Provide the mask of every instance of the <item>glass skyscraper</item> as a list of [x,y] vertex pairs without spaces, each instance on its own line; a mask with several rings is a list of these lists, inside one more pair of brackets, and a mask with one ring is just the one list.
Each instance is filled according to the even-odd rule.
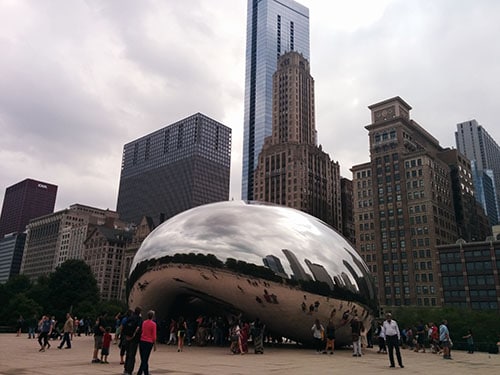
[[278,57],[286,52],[295,51],[300,53],[309,61],[309,9],[292,0],[248,0],[245,89],[244,135],[242,179],[242,200],[253,200],[253,174],[258,162],[258,157],[264,143],[264,139],[272,134],[272,90],[273,84],[272,77],[277,68]]
[[181,212],[200,205],[229,200],[229,190],[231,139],[231,129],[199,112],[182,120],[128,143],[124,147],[117,205],[117,210],[122,220],[139,224],[143,216],[150,217],[156,225]]
[[500,147],[492,136],[475,120],[472,120],[457,124],[457,130],[455,134],[457,149],[473,162],[474,178],[474,185],[476,190],[476,198],[483,206],[489,218],[491,226],[499,223],[500,203]]

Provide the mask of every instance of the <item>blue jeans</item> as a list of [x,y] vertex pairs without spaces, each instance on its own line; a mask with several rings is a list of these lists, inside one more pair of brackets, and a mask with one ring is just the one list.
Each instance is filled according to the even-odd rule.
[[28,330],[28,338],[33,338],[34,340],[35,336],[35,327],[29,327]]
[[153,347],[153,343],[142,341],[140,341],[139,345],[139,349],[141,361],[140,366],[138,370],[137,375],[149,375],[149,367],[148,363],[151,352]]
[[64,332],[62,341],[61,342],[59,346],[59,348],[62,348],[65,343],[67,348],[71,348],[71,346],[70,333],[68,332]]

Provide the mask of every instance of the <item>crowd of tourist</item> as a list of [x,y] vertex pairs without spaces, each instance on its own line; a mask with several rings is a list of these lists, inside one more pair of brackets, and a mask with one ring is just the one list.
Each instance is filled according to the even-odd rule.
[[[152,351],[156,351],[157,343],[177,346],[177,352],[183,352],[184,344],[202,346],[211,345],[229,348],[230,353],[243,355],[248,353],[250,339],[255,354],[264,354],[264,344],[279,342],[258,318],[250,322],[239,315],[228,319],[221,316],[209,317],[201,315],[195,318],[181,316],[157,321],[154,311],[149,311],[143,316],[141,307],[110,317],[104,313],[98,316],[92,325],[89,319],[81,319],[68,313],[60,326],[54,316],[44,315],[39,319],[35,316],[27,322],[19,316],[16,329],[16,335],[21,336],[23,328],[28,326],[28,339],[37,339],[40,353],[51,347],[50,340],[59,340],[58,349],[71,349],[74,336],[92,335],[94,339],[92,362],[107,364],[112,343],[116,344],[119,349],[120,364],[124,366],[123,375],[130,375],[134,371],[137,353],[139,351],[140,362],[137,375],[149,375],[149,359]],[[364,349],[373,347],[373,343],[379,344],[377,353],[388,354],[390,368],[395,366],[395,359],[400,367],[404,367],[401,349],[408,349],[417,352],[425,353],[427,348],[433,353],[442,355],[443,359],[452,359],[451,352],[453,344],[448,323],[445,319],[438,326],[433,322],[425,323],[421,321],[401,329],[389,312],[383,320],[375,321],[372,327],[365,327],[356,314],[343,320],[341,326],[351,326],[353,357],[362,357]],[[317,353],[334,355],[336,326],[331,319],[324,326],[317,318],[310,330]],[[474,353],[474,340],[472,330],[468,330],[467,334],[461,337],[467,344],[467,353]]]

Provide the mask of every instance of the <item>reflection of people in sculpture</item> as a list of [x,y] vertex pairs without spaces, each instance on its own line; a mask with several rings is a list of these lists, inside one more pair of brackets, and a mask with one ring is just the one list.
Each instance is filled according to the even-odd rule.
[[263,295],[266,301],[270,303],[272,303],[272,301],[271,297],[268,293],[267,289],[264,289],[264,295]]
[[314,311],[314,306],[312,303],[309,307],[309,313],[311,316]]
[[350,311],[348,310],[346,310],[343,314],[341,322],[341,325],[345,325],[348,322],[349,316]]

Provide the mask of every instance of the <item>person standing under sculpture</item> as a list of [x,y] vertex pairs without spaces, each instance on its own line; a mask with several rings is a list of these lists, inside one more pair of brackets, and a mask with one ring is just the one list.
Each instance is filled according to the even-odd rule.
[[361,349],[361,334],[364,329],[363,323],[361,322],[357,316],[355,316],[352,321],[351,324],[352,337],[353,347],[353,356],[357,357],[361,357],[362,354]]
[[320,323],[319,319],[316,319],[315,322],[311,328],[314,344],[316,351],[317,354],[321,353],[323,348],[324,330],[324,326]]
[[254,347],[254,353],[257,354],[263,354],[264,352],[263,339],[265,327],[262,323],[259,318],[256,318],[252,325],[252,329],[251,329]]
[[386,319],[383,324],[382,328],[383,336],[385,337],[388,350],[390,363],[390,367],[395,367],[394,358],[394,350],[396,351],[396,355],[398,363],[401,368],[404,368],[402,361],[399,344],[401,337],[400,331],[398,325],[396,321],[392,319],[392,313],[386,313]]
[[329,320],[328,324],[325,330],[325,334],[326,342],[325,348],[322,354],[327,354],[329,348],[330,350],[330,354],[332,355],[334,354],[335,342],[335,328],[334,324],[332,320]]
[[187,324],[183,317],[181,315],[178,320],[177,342],[178,346],[178,352],[182,352],[183,350],[184,344],[187,328]]

